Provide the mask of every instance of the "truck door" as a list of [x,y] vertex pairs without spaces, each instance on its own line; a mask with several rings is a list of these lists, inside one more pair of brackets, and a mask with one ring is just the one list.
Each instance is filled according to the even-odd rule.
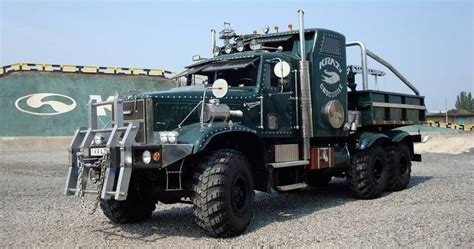
[[263,135],[266,136],[288,137],[294,133],[296,129],[295,114],[295,103],[294,74],[288,62],[280,60],[267,60],[264,65],[264,86],[262,90],[263,96]]

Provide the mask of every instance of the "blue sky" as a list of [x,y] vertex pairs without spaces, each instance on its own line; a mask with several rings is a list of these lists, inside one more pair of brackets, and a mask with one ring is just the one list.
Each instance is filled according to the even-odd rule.
[[[473,13],[474,5],[472,1],[243,1],[44,1],[0,0],[0,66],[21,62],[156,68],[178,71],[191,62],[192,55],[210,56],[210,29],[222,30],[224,20],[230,22],[237,33],[250,33],[267,24],[271,27],[278,25],[284,31],[290,22],[297,28],[297,10],[301,8],[306,11],[305,26],[331,29],[343,33],[348,41],[355,40],[363,41],[367,47],[394,65],[425,95],[428,109],[432,111],[444,109],[446,97],[450,108],[454,107],[455,97],[460,91],[474,91],[474,49]],[[380,90],[411,92],[389,73],[379,84]],[[348,64],[359,64],[359,56],[355,47],[348,50]],[[369,60],[369,67],[384,68]]]

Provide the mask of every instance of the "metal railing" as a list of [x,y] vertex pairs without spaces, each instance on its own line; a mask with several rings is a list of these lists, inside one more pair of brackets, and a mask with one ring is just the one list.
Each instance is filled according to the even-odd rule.
[[354,41],[346,43],[346,47],[354,46],[358,46],[360,48],[361,54],[362,79],[363,83],[363,90],[368,90],[368,82],[367,55],[373,59],[386,67],[393,73],[418,96],[420,95],[418,89],[410,82],[394,67],[389,63],[371,51],[367,49],[363,43],[359,41]]
[[131,68],[123,67],[93,66],[68,65],[60,64],[46,64],[24,63],[17,63],[15,64],[7,65],[0,68],[0,76],[2,76],[12,72],[19,71],[29,71],[52,72],[75,73],[97,74],[118,75],[134,75],[155,76],[159,76],[167,78],[171,78],[178,73],[160,69]]

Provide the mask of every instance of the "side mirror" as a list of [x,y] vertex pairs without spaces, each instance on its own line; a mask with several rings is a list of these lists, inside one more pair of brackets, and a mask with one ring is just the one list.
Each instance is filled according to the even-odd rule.
[[290,80],[286,77],[290,74],[291,68],[289,63],[285,61],[279,61],[274,67],[274,72],[277,77],[279,77],[278,85],[281,90],[281,92],[288,91],[290,88]]
[[228,85],[227,81],[223,79],[217,79],[213,84],[211,88],[213,93],[214,97],[218,98],[222,98],[223,97],[227,94],[229,86]]
[[289,63],[285,61],[279,61],[274,67],[274,72],[276,76],[282,79],[287,77],[289,74],[291,69]]

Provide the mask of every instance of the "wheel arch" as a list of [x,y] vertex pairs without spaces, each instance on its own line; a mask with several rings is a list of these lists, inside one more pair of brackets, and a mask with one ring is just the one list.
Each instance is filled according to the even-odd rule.
[[413,160],[414,152],[414,143],[421,139],[422,138],[418,135],[412,135],[409,133],[405,131],[397,130],[391,130],[387,135],[391,140],[394,144],[401,143],[405,143],[408,147]]
[[250,162],[254,181],[254,186],[256,190],[267,192],[269,188],[268,183],[269,175],[265,165],[265,146],[263,140],[257,135],[255,133],[243,131],[233,131],[231,132],[224,132],[216,134],[207,142],[203,150],[208,151],[214,151],[220,149],[231,149],[236,150],[244,154]]
[[391,139],[386,135],[382,133],[372,132],[364,132],[356,135],[356,143],[355,148],[358,150],[363,150],[368,148],[377,143],[383,144],[387,144],[391,142]]
[[181,141],[185,143],[193,144],[193,157],[199,158],[211,151],[215,151],[219,149],[231,149],[236,150],[244,154],[252,165],[252,171],[254,178],[254,185],[256,190],[268,192],[270,189],[268,182],[269,182],[269,173],[265,166],[266,156],[265,144],[262,139],[258,136],[256,131],[240,124],[233,124],[231,127],[228,122],[214,122],[211,127],[205,127],[203,130],[200,126],[192,125],[183,127],[181,131]]

